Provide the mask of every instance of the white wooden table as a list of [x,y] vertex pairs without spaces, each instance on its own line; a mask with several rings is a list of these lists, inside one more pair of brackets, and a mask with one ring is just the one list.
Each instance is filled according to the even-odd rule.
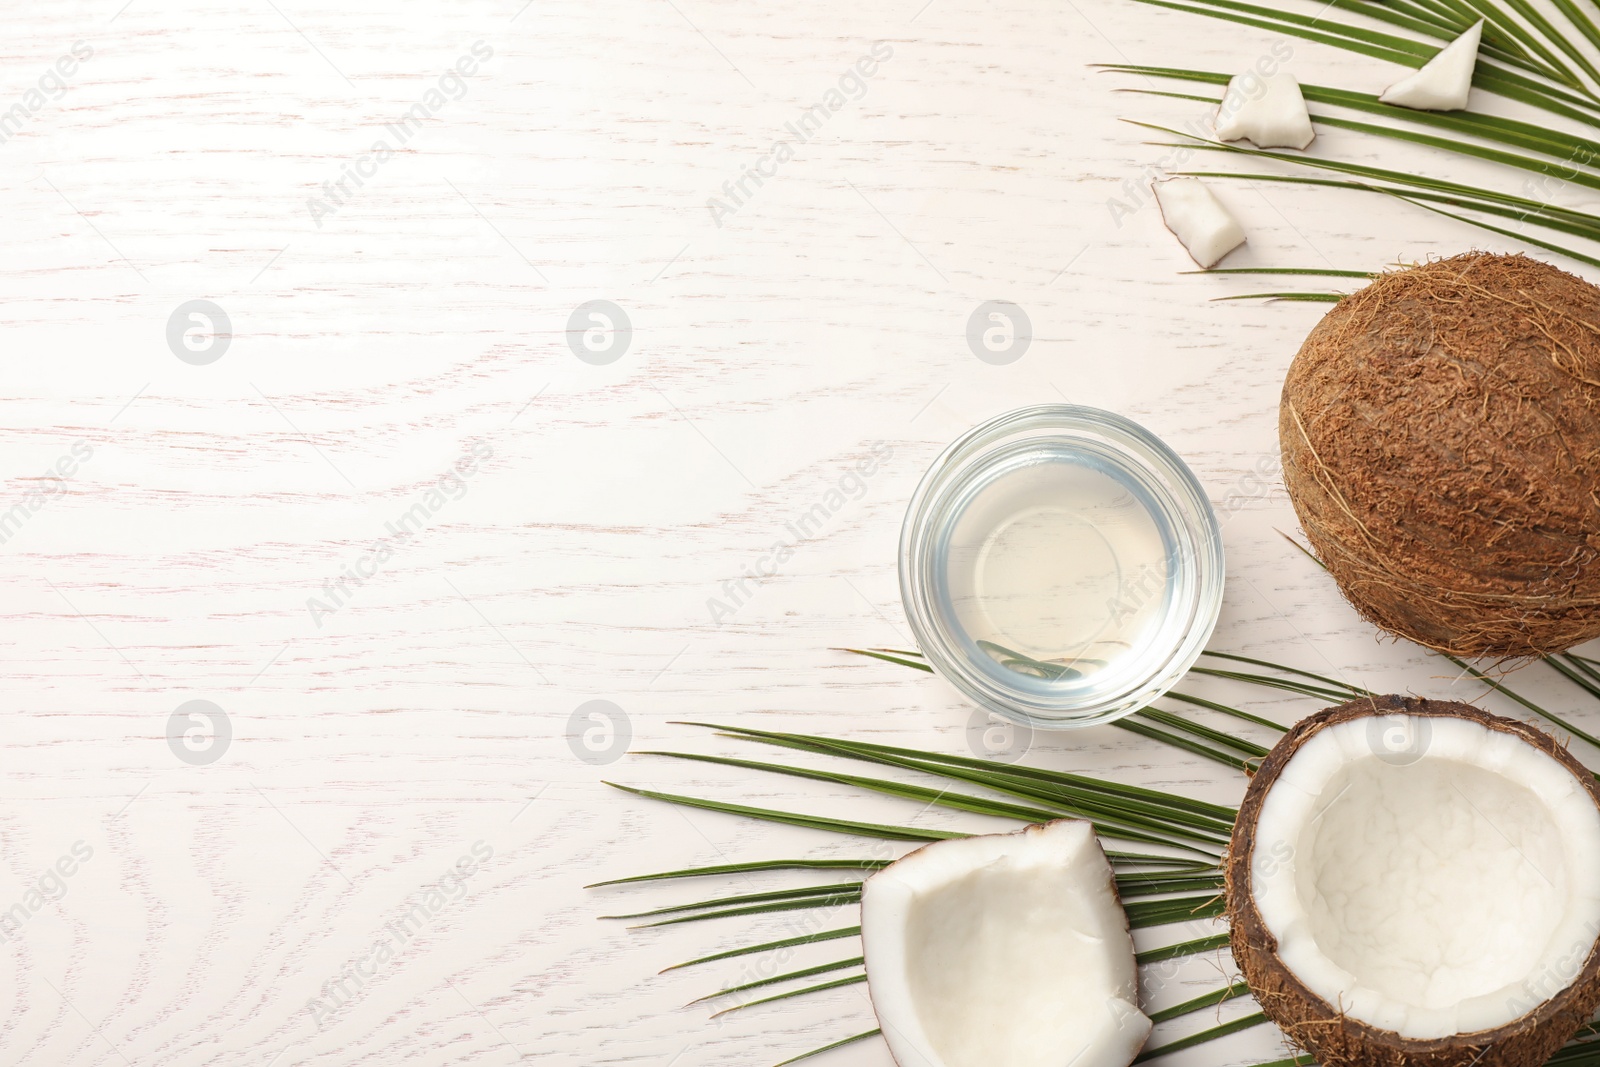
[[[0,598],[9,708],[0,742],[0,933],[0,1063],[50,1065],[638,1064],[762,1066],[873,1025],[862,986],[708,1020],[692,999],[742,977],[736,963],[655,976],[659,968],[749,936],[783,936],[785,915],[632,933],[599,915],[713,894],[715,883],[585,892],[588,881],[685,865],[798,855],[864,855],[874,846],[632,799],[600,779],[861,818],[910,818],[907,807],[813,784],[621,754],[568,725],[589,700],[619,707],[634,748],[736,749],[673,720],[732,721],[964,751],[970,710],[941,681],[828,650],[835,645],[906,643],[893,559],[903,505],[929,459],[969,425],[1010,407],[1064,398],[1124,412],[1158,432],[1187,458],[1225,512],[1231,583],[1214,647],[1271,656],[1387,689],[1477,697],[1410,646],[1380,642],[1277,531],[1295,523],[1274,477],[1276,399],[1284,369],[1320,307],[1208,302],[1260,282],[1197,277],[1151,208],[1113,214],[1160,155],[1120,115],[1180,123],[1204,109],[1111,92],[1139,82],[1087,70],[1097,60],[1245,68],[1273,39],[1120,1],[739,4],[726,0],[172,3],[167,0],[9,3],[0,57],[3,190]],[[1251,235],[1229,263],[1360,267],[1507,242],[1377,199],[1240,186],[1220,189]],[[1028,759],[1229,800],[1243,787],[1227,770],[1103,729],[1038,739]],[[964,337],[973,309],[996,298],[1024,308],[1035,340],[1005,366],[977,359]],[[1377,62],[1294,41],[1289,69],[1310,80],[1379,88],[1396,73]],[[730,585],[820,501],[828,515],[776,571],[730,602]],[[1256,1062],[1279,1047],[1265,1027],[1183,1057],[1193,1064]],[[632,336],[600,333],[568,345],[574,310],[597,299],[623,308]],[[1192,961],[1150,997],[1168,1004],[1215,984],[1223,959]],[[888,458],[834,507],[828,495],[880,441]],[[882,1045],[865,1042],[818,1063],[886,1065]],[[1371,143],[1331,133],[1324,143],[1350,158],[1379,159]],[[1285,719],[1315,705],[1232,692]],[[795,956],[793,966],[852,954],[837,942]],[[1569,712],[1577,702],[1530,674],[1526,684]],[[934,810],[922,826],[991,826]]]

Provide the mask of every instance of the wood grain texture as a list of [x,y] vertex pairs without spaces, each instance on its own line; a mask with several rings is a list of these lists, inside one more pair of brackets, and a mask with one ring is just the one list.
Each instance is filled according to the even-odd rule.
[[[602,777],[852,817],[909,817],[903,806],[821,786],[634,757],[597,767],[568,730],[580,704],[609,699],[625,712],[635,747],[732,748],[671,722],[715,718],[964,751],[971,711],[940,681],[828,651],[833,645],[906,643],[893,562],[901,510],[924,467],[951,437],[999,410],[1063,397],[1129,414],[1184,454],[1225,512],[1231,583],[1214,647],[1277,657],[1387,690],[1474,699],[1482,692],[1411,649],[1379,641],[1276,530],[1293,529],[1288,503],[1250,478],[1273,467],[1277,390],[1317,307],[1209,303],[1252,282],[1198,277],[1149,207],[1116,220],[1106,202],[1142,185],[1158,155],[1120,115],[1182,122],[1185,105],[1116,95],[1097,60],[1244,68],[1272,38],[1116,1],[754,4],[717,0],[368,2],[100,0],[7,9],[0,113],[82,41],[93,53],[0,147],[7,224],[1,247],[0,511],[26,505],[0,549],[0,631],[11,695],[0,755],[0,908],[23,907],[0,951],[0,1062],[51,1066],[594,1064],[763,1065],[873,1025],[862,987],[724,1017],[684,1002],[750,975],[738,962],[655,976],[747,929],[784,937],[784,915],[632,933],[598,915],[691,897],[685,886],[584,892],[588,881],[689,864],[805,854],[855,856],[876,846],[647,803],[605,788]],[[1401,204],[1240,185],[1219,191],[1251,234],[1230,264],[1365,266],[1504,243]],[[1109,729],[1038,739],[1030,760],[1236,801],[1243,785],[1222,770]],[[725,619],[707,606],[881,440],[892,454],[856,494]],[[893,55],[720,226],[707,208],[879,42]],[[972,309],[993,298],[1025,307],[1037,339],[1013,365],[981,363],[963,337]],[[567,348],[568,316],[593,298],[622,305],[635,331],[623,358],[597,367]],[[222,306],[234,333],[222,359],[192,366],[168,348],[168,316],[195,298]],[[172,713],[191,699],[218,705],[232,736],[217,758],[186,763],[167,740]],[[1384,64],[1294,41],[1290,68],[1307,79],[1378,88],[1394,75]],[[420,101],[419,128],[328,215],[307,209]],[[1158,1006],[1215,985],[1221,954],[1153,975]],[[1194,1064],[1269,1059],[1277,1039],[1261,1028],[1182,1058]],[[93,453],[36,509],[26,503],[78,441]],[[1398,152],[1334,131],[1322,143],[1351,158],[1395,163]],[[322,613],[307,606],[362,559],[373,573]],[[1532,671],[1526,685],[1593,727],[1597,716]],[[494,53],[455,91],[440,79],[481,40]],[[425,515],[378,566],[374,547],[421,502]],[[1287,721],[1313,708],[1254,692],[1240,696]],[[781,961],[796,967],[853,954],[835,941]],[[862,1043],[827,1062],[884,1065],[883,1048]],[[345,1008],[316,1005],[362,963]],[[916,816],[927,826],[987,825],[936,811]],[[458,486],[448,473],[477,445],[481,458]]]

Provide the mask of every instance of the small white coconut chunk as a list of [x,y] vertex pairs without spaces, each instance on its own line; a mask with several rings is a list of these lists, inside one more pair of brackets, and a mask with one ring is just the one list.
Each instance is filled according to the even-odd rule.
[[1464,109],[1467,105],[1484,23],[1481,19],[1459,37],[1445,46],[1419,70],[1386,89],[1379,97],[1383,102],[1414,109],[1446,111]]
[[1315,137],[1310,115],[1297,79],[1291,74],[1280,73],[1264,78],[1253,71],[1232,78],[1218,109],[1215,124],[1217,136],[1224,141],[1247,139],[1260,148],[1289,147],[1305,150]]
[[1199,266],[1208,269],[1247,239],[1239,224],[1198,178],[1172,178],[1152,183],[1152,187],[1166,226],[1180,241]]
[[1320,999],[1358,1020],[1416,1039],[1436,1039],[1493,1028],[1515,1020],[1574,982],[1600,932],[1600,812],[1567,768],[1517,736],[1465,719],[1397,715],[1342,722],[1313,735],[1289,761],[1261,807],[1250,880],[1262,921],[1277,939],[1280,960]]
[[1137,1006],[1137,968],[1125,913],[1116,896],[1112,870],[1088,822],[1063,820],[1015,833],[954,839],[927,845],[867,879],[863,892],[861,924],[869,992],[892,1056],[903,1067],[1128,1067],[1146,1040],[1152,1024]]

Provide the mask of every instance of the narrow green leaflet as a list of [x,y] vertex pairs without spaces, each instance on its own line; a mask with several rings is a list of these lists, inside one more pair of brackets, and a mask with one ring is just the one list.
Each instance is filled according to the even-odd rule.
[[1017,775],[1076,789],[1167,808],[1175,812],[1188,812],[1209,817],[1229,830],[1237,814],[1237,809],[1182,797],[1153,789],[1095,778],[1080,774],[996,763],[995,761],[872,743],[706,723],[687,723],[697,726],[768,743],[794,747],[809,746],[810,750],[860,759],[873,760],[898,757],[930,765],[946,764],[952,767],[985,771],[999,775]]
[[1268,749],[1258,744],[1228,734],[1174,714],[1151,707],[1147,707],[1133,715],[1170,729],[1176,729],[1227,748],[1231,748],[1247,757],[1260,758],[1267,754]]
[[1128,914],[1130,927],[1136,929],[1181,922],[1220,918],[1225,910],[1225,899],[1218,892],[1206,895],[1149,901],[1138,900],[1125,904],[1125,909]]
[[881,1030],[873,1029],[841,1040],[783,1061],[773,1067],[786,1067],[810,1058],[859,1041],[881,1035]]
[[[1294,678],[1275,678],[1236,671],[1202,667],[1190,668],[1193,673],[1242,681],[1261,686],[1278,689],[1323,700],[1343,702],[1355,696],[1369,695],[1328,679],[1321,679],[1324,685],[1312,685]],[[1187,699],[1180,695],[1178,699]],[[1306,672],[1295,672],[1302,675]]]
[[749,906],[701,912],[635,925],[632,929],[644,929],[717,919],[758,915],[823,907],[833,907],[857,904],[861,894],[857,891],[829,896],[808,896]]
[[795,859],[716,865],[628,877],[593,883],[584,888],[591,888],[673,879],[748,873],[775,870],[800,869],[824,870],[841,869],[876,870],[888,865],[891,861],[874,859],[852,860],[813,860]]
[[865,973],[782,993],[767,997],[738,1004],[714,1013],[713,1018],[754,1007],[840,987],[864,983],[867,981]]
[[1271,720],[1203,698],[1169,691],[1166,698],[1215,711],[1282,733],[1286,731],[1286,727]]
[[1569,656],[1554,656],[1544,658],[1545,664],[1558,672],[1591,695],[1600,698],[1600,676],[1595,676],[1593,671],[1585,668],[1576,660]]
[[[1318,276],[1365,279],[1379,277],[1378,273],[1366,271],[1325,268],[1290,268],[1247,267],[1243,268],[1214,268],[1177,272],[1182,275],[1273,275]],[[1196,100],[1206,99],[1199,97],[1187,97]],[[1136,92],[1140,90],[1128,90]]]
[[1441,656],[1516,703],[1553,723],[1571,735],[1581,739],[1593,746],[1600,747],[1600,739],[1574,725],[1569,721],[1528,700],[1512,690],[1502,682],[1491,677],[1479,669],[1452,655],[1440,653]]
[[1115,721],[1112,725],[1123,730],[1163,742],[1173,747],[1188,751],[1237,770],[1248,773],[1255,766],[1248,760],[1208,746],[1180,735],[1161,730],[1142,722],[1133,721],[1130,717]]
[[[981,814],[1030,822],[1044,822],[1063,816],[1064,812],[998,802],[992,802],[963,794],[854,775],[719,756],[662,751],[643,751],[637,754],[688,760],[763,771],[846,785],[922,802]],[[1154,843],[1167,843],[1158,839]]]
[[[1370,691],[1323,675],[1296,668],[1280,665],[1256,658],[1234,654],[1209,651],[1202,652],[1204,657],[1220,659],[1249,664],[1318,682],[1329,689],[1347,694],[1351,697],[1373,695]],[[1236,674],[1232,676],[1257,684],[1270,684],[1265,676],[1241,674]],[[1280,730],[1285,728],[1277,726]]]
[[753,893],[682,905],[678,905],[635,913],[601,916],[606,919],[650,918],[687,911],[708,910],[768,902],[797,900],[812,897],[839,897],[847,895],[859,895],[862,881]]
[[860,926],[852,926],[843,928],[796,936],[723,951],[666,967],[661,973],[763,952],[781,950],[826,941],[859,936]]
[[[700,754],[651,752],[640,755],[657,755],[764,771],[778,774],[843,784],[924,803],[925,807],[937,806],[1031,823],[1045,822],[1068,816],[1087,817],[1096,823],[1097,832],[1119,839],[1168,846],[1211,858],[1226,840],[1230,829],[1225,826],[1204,832],[1145,819],[1128,809],[1106,804],[1073,803],[1069,800],[1059,801],[1057,811],[990,801],[948,789],[937,789],[812,769]],[[998,789],[991,781],[1004,781],[998,775],[981,783]],[[967,777],[957,773],[945,777]]]
[[1212,298],[1212,300],[1222,302],[1248,300],[1260,300],[1294,302],[1337,303],[1350,294],[1335,292],[1314,292],[1277,291],[1269,292],[1227,295]]
[[1133,1062],[1140,1063],[1202,1044],[1238,1032],[1252,1028],[1268,1021],[1266,1016],[1258,1012],[1167,1043],[1157,1047],[1145,1049]]
[[1136,954],[1138,964],[1143,965],[1175,959],[1228,947],[1230,942],[1229,933],[1223,932],[1159,948],[1144,951]]
[[1176,1006],[1148,1014],[1152,1023],[1158,1024],[1172,1020],[1201,1009],[1216,1006],[1243,995],[1247,995],[1249,991],[1246,983],[1241,978],[1218,990],[1200,996]]
[[643,797],[762,820],[856,835],[894,840],[930,841],[971,836],[962,832],[930,830],[817,817],[684,796],[626,786],[611,782],[605,784]]
[[857,956],[852,958],[814,966],[722,989],[689,1002],[690,1005],[718,999],[753,989],[784,982],[864,965],[864,957]]

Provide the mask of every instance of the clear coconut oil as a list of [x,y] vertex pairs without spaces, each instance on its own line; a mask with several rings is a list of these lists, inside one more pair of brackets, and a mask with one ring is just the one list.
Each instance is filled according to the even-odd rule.
[[1095,675],[1115,670],[1127,657],[1140,658],[1158,635],[1172,597],[1173,546],[1146,493],[1123,472],[1078,451],[1033,451],[973,484],[945,536],[941,604],[972,643],[974,652],[1030,687],[1079,688],[1095,684]]
[[1223,567],[1220,532],[1204,492],[1180,458],[1140,426],[1112,413],[1065,404],[1009,412],[969,432],[936,461],[911,501],[901,543],[901,593],[919,646],[933,667],[981,706],[1028,724],[1054,727],[1084,725],[1125,715],[1167,689],[1192,664],[1210,633],[1220,607]]

